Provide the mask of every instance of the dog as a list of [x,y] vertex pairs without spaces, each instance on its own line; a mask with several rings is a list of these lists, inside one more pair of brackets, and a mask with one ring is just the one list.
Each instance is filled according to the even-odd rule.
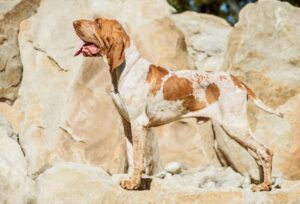
[[253,191],[270,191],[272,187],[271,177],[272,173],[272,151],[256,139],[249,126],[247,118],[247,102],[250,98],[256,106],[272,114],[283,117],[282,113],[278,112],[267,106],[256,96],[254,92],[236,77],[226,72],[219,72],[188,70],[173,71],[171,69],[152,64],[140,55],[136,46],[119,22],[111,19],[100,18],[93,20],[77,20],[72,23],[78,37],[84,42],[74,56],[81,54],[87,57],[102,57],[108,65],[114,89],[111,94],[114,103],[121,116],[127,140],[127,147],[129,156],[129,173],[130,177],[121,181],[120,185],[125,189],[131,190],[139,188],[144,170],[145,145],[148,128],[158,126],[185,118],[196,118],[198,122],[204,122],[210,119],[216,121],[230,137],[246,149],[262,168],[263,172],[263,180],[261,184],[251,186]]

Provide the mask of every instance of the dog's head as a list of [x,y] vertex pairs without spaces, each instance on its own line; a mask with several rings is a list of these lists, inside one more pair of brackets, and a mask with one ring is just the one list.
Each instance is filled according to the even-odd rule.
[[93,20],[77,20],[73,22],[73,25],[77,35],[83,42],[83,44],[75,54],[76,56],[82,53],[85,56],[93,57],[98,56],[106,56],[109,65],[112,70],[116,68],[120,65],[125,61],[125,55],[124,50],[130,46],[130,41],[129,37],[119,22],[115,20],[100,18]]

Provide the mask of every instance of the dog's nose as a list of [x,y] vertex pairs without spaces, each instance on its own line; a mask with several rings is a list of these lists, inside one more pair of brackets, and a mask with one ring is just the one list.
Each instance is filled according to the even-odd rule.
[[80,23],[80,21],[79,20],[75,20],[74,22],[73,20],[73,25],[74,29],[75,27],[79,27]]

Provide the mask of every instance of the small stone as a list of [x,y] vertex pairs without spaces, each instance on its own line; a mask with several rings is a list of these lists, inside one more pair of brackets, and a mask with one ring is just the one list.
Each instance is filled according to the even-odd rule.
[[184,168],[185,168],[183,163],[179,162],[171,162],[167,164],[166,163],[165,170],[168,172],[172,174],[177,174],[181,173]]

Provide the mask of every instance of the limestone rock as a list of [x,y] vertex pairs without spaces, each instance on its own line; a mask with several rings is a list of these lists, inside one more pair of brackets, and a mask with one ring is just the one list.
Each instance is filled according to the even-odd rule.
[[299,129],[300,125],[300,93],[295,96],[290,98],[285,104],[278,107],[278,109],[286,115],[283,119],[269,114],[261,113],[256,115],[257,119],[256,129],[255,134],[259,136],[261,141],[266,144],[269,145],[274,152],[274,158],[273,162],[274,168],[274,174],[282,174],[284,178],[295,179],[300,180],[300,145],[299,141],[300,137],[300,133]]
[[179,29],[184,33],[186,43],[189,55],[194,63],[196,69],[201,70],[206,70],[217,71],[221,69],[223,62],[227,44],[229,32],[233,29],[224,19],[213,15],[201,14],[194,12],[187,11],[180,14],[172,15],[171,18]]
[[168,173],[174,174],[178,174],[182,172],[185,168],[184,164],[180,162],[169,162],[171,163],[167,163],[164,168]]
[[188,69],[192,68],[192,63],[187,53],[187,49],[185,41],[185,37],[183,34],[169,18],[165,18],[161,19],[157,19],[141,26],[139,30],[135,39],[138,44],[138,48],[143,56],[146,56],[146,59],[153,63],[158,65],[163,66],[176,70],[184,69]]
[[[85,204],[108,203],[112,204],[117,203],[130,203],[135,204],[142,203],[223,203],[227,204],[258,203],[295,203],[299,200],[300,186],[299,182],[292,182],[284,181],[282,185],[282,190],[275,190],[270,193],[266,192],[254,193],[248,189],[244,190],[234,187],[229,188],[227,182],[221,182],[233,180],[242,177],[229,169],[217,168],[219,169],[210,168],[203,170],[202,175],[208,175],[202,178],[207,181],[211,178],[218,178],[214,181],[219,181],[220,188],[210,189],[188,188],[188,183],[181,186],[169,186],[168,188],[161,183],[161,179],[153,178],[150,190],[138,191],[128,191],[123,189],[116,183],[112,182],[112,178],[108,176],[101,168],[92,167],[87,165],[71,163],[61,163],[47,170],[38,177],[36,181],[37,191],[37,195],[35,203],[51,204],[64,203]],[[190,174],[193,179],[194,175]],[[231,186],[237,185],[232,183]],[[200,177],[201,171],[198,173]]]
[[299,179],[300,175],[299,167],[300,161],[298,156],[300,147],[299,139],[300,135],[297,127],[300,120],[299,107],[300,100],[298,96],[300,92],[300,60],[300,43],[298,39],[300,38],[300,9],[292,6],[288,3],[274,0],[270,1],[264,0],[254,4],[249,4],[240,11],[240,19],[231,32],[224,62],[223,69],[236,75],[242,80],[268,105],[283,112],[286,116],[282,119],[259,110],[251,105],[249,116],[251,126],[257,138],[274,150],[274,172],[284,172],[284,176],[288,178]]
[[17,203],[15,204],[29,203],[34,197],[34,189],[33,182],[27,175],[27,166],[25,158],[21,149],[18,143],[11,138],[12,132],[10,125],[1,115],[0,117],[0,178],[0,203]]
[[22,77],[22,64],[20,60],[20,55],[18,47],[17,39],[18,33],[18,29],[20,22],[35,13],[35,9],[38,7],[40,0],[5,0],[0,2],[0,62],[0,100],[5,102],[12,103],[16,98],[19,87]]
[[218,167],[219,163],[213,148],[214,144],[214,138],[211,125],[211,122],[207,122],[201,125],[197,124],[195,119],[185,119],[187,120],[178,121],[162,126],[153,129],[158,138],[158,143],[160,156],[160,160],[162,164],[166,164],[175,160],[184,163],[188,167],[194,168],[199,167],[204,167],[208,165],[214,165]]
[[246,178],[237,173],[230,168],[208,166],[199,170],[190,170],[182,173],[178,175],[178,174],[172,176],[171,174],[167,174],[163,180],[153,182],[158,182],[164,187],[170,189],[183,189],[181,188],[190,189],[194,189],[198,188],[202,189],[231,188],[241,188],[244,186],[249,189],[250,185],[246,183]]
[[[113,187],[111,181],[110,177],[103,169],[95,167],[80,164],[72,163],[61,163],[47,170],[37,178],[36,182],[37,190],[37,196],[36,203],[79,203],[96,203],[100,201],[105,201],[107,196],[105,193],[117,189],[117,187]],[[101,193],[99,192],[104,191]]]

